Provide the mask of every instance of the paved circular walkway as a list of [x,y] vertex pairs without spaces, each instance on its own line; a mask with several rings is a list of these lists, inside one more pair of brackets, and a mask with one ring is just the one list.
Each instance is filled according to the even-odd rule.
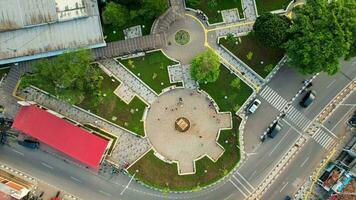
[[[219,129],[227,128],[231,127],[231,113],[218,113],[207,95],[198,92],[194,90],[184,89],[174,89],[163,94],[152,104],[147,114],[145,125],[146,134],[155,151],[168,160],[178,162],[179,174],[188,174],[195,173],[195,161],[205,155],[209,156],[212,160],[216,161],[222,154],[224,150],[216,141],[219,133]],[[189,120],[190,126],[188,130],[184,132],[176,131],[176,122],[181,116]]]
[[[166,31],[167,45],[163,49],[164,53],[165,53],[170,57],[175,59],[179,61],[183,64],[190,64],[192,59],[198,54],[207,49],[204,45],[205,37],[204,31],[200,24],[196,20],[189,16],[185,16],[184,19],[176,21],[172,24],[167,32]],[[175,41],[175,33],[180,30],[184,30],[188,32],[190,36],[190,42],[184,45],[177,44]]]

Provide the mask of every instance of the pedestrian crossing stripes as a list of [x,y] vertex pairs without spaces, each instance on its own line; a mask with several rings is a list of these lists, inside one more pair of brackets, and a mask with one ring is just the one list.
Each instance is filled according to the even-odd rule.
[[277,109],[277,110],[282,111],[285,106],[286,106],[288,102],[281,96],[271,88],[268,86],[266,86],[262,91],[260,94],[260,96],[268,102]]
[[232,185],[242,194],[245,198],[252,194],[255,190],[255,189],[242,175],[238,172],[237,172],[233,174],[229,180]]
[[333,138],[332,136],[331,136],[323,130],[320,128],[313,134],[312,138],[319,144],[324,148],[328,150],[332,150],[331,149],[334,145],[336,142]]
[[309,125],[312,122],[307,117],[295,108],[296,107],[290,106],[286,113],[286,117],[290,120],[300,128],[302,129],[300,130],[305,130]]

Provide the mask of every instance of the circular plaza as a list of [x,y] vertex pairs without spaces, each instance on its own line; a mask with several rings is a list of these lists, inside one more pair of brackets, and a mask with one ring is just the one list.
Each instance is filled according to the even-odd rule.
[[231,129],[231,113],[219,113],[214,105],[215,104],[207,94],[199,92],[195,90],[183,89],[173,89],[159,96],[157,100],[153,103],[147,113],[145,124],[145,129],[146,135],[154,149],[160,156],[162,160],[176,162],[178,165],[178,174],[191,174],[195,173],[195,161],[206,155],[212,160],[215,161],[223,154],[224,150],[217,142],[218,135],[221,129]]

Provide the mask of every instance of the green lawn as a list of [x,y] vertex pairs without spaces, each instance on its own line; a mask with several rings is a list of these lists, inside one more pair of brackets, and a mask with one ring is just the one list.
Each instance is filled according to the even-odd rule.
[[[239,13],[240,17],[243,17],[243,11],[242,7],[241,0],[186,0],[186,3],[187,7],[201,10],[207,15],[209,19],[209,23],[215,23],[222,22],[222,16],[218,11],[236,8],[238,8]],[[215,6],[208,2],[212,2],[214,1],[216,2]]]
[[[262,43],[258,41],[256,37],[251,34],[241,37],[241,42],[237,44],[232,43],[225,39],[220,39],[220,44],[224,46],[236,56],[239,58],[250,67],[257,73],[262,77],[266,77],[275,66],[282,58],[284,54],[284,49],[278,49],[266,48]],[[249,61],[248,54],[252,51],[252,57]],[[266,67],[268,65],[273,67]],[[260,62],[263,61],[263,63]]]
[[288,5],[291,1],[292,0],[255,0],[256,2],[257,10],[259,15],[260,15],[265,12],[270,12],[276,10],[282,9],[286,9]]
[[[76,105],[95,114],[105,119],[134,132],[138,134],[143,136],[144,134],[143,122],[141,120],[143,116],[144,110],[147,105],[136,96],[128,105],[113,93],[116,88],[120,85],[120,82],[116,80],[113,82],[114,79],[110,77],[101,70],[101,75],[103,78],[102,84],[99,90],[102,95],[101,98],[96,97],[95,94],[87,93],[81,103]],[[21,81],[20,89],[24,88],[27,85],[33,85],[39,88],[52,94],[54,94],[54,86],[50,84],[46,84],[39,81],[35,82]],[[76,93],[75,89],[70,90],[66,96],[73,97]],[[26,78],[26,76],[21,78],[22,80]],[[112,118],[116,116],[116,119]]]
[[176,84],[170,84],[167,66],[169,65],[178,64],[168,58],[160,51],[156,51],[147,54],[143,56],[130,59],[120,60],[120,61],[125,67],[131,71],[150,87],[159,95],[163,89],[168,87],[172,85],[178,85]]
[[225,130],[220,133],[219,142],[225,149],[224,154],[220,157],[216,163],[205,157],[196,162],[196,174],[190,175],[178,175],[177,166],[176,164],[169,164],[162,161],[153,154],[153,150],[148,153],[131,167],[129,169],[129,173],[134,174],[135,172],[135,177],[145,183],[154,187],[164,190],[177,191],[198,189],[199,188],[210,184],[218,180],[231,171],[240,159],[240,154],[239,150],[236,146],[238,145],[238,128],[240,121],[235,115],[234,124],[234,130]]
[[10,71],[10,67],[1,67],[0,65],[0,79],[1,81],[2,77]]
[[[215,163],[206,157],[196,162],[196,174],[183,176],[178,175],[177,166],[176,164],[169,164],[162,161],[154,155],[152,150],[132,166],[129,169],[129,173],[134,174],[135,172],[135,177],[147,184],[165,191],[168,190],[176,191],[180,190],[193,190],[210,184],[220,179],[234,168],[240,159],[238,136],[238,128],[241,120],[235,115],[233,115],[233,129],[229,130],[223,130],[220,134],[218,142],[224,147],[225,151],[223,155]],[[237,105],[241,106],[252,93],[252,89],[242,82],[240,84],[240,89],[232,88],[230,85],[231,81],[237,78],[234,74],[232,74],[223,66],[221,66],[221,72],[218,80],[214,83],[204,85],[200,87],[210,94],[215,100],[222,111],[230,111],[235,113],[233,108]],[[226,95],[228,98],[224,99]]]
[[[82,102],[78,106],[84,109],[89,110],[93,113],[123,127],[136,133],[143,136],[144,134],[143,122],[141,121],[146,105],[143,101],[136,97],[128,105],[113,93],[120,83],[116,79],[114,83],[112,78],[110,77],[103,72],[102,76],[104,77],[100,90],[103,95],[102,100],[98,102],[97,99],[90,94],[88,94]],[[118,118],[115,120],[112,118],[114,117]]]

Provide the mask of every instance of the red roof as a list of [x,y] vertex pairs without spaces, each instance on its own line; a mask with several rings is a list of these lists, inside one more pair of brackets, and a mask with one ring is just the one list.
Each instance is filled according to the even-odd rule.
[[108,141],[87,131],[68,122],[34,105],[29,106],[22,106],[15,119],[12,127],[29,135],[50,146],[91,167],[96,169],[98,168],[102,157],[108,144]]

